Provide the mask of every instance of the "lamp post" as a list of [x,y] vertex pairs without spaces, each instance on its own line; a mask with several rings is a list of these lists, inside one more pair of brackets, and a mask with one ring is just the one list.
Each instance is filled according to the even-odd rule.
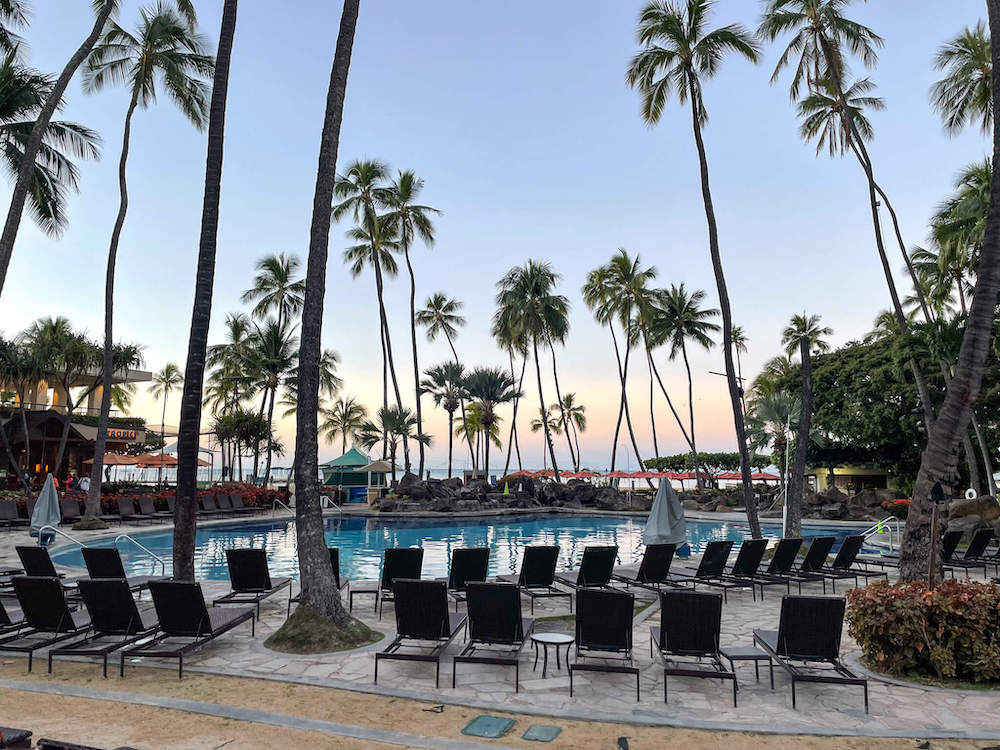
[[935,588],[936,580],[937,562],[939,542],[939,510],[947,501],[941,482],[936,482],[931,491],[932,508],[931,521],[929,567],[928,584],[931,591]]

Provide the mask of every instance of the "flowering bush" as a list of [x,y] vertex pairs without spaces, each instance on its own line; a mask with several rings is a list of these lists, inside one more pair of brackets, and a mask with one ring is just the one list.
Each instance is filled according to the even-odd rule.
[[891,515],[901,519],[906,519],[908,515],[910,504],[910,499],[901,498],[889,501],[883,501],[880,506]]
[[868,661],[879,670],[895,675],[932,676],[980,682],[1000,681],[1000,589],[997,585],[952,579],[944,581],[931,592],[923,581],[891,585],[883,581],[847,592],[847,617],[850,634],[858,643]]

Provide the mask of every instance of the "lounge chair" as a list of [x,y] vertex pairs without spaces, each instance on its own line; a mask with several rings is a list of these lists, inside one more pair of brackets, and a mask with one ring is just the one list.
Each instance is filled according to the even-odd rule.
[[956,550],[951,550],[946,557],[943,548],[941,557],[945,570],[949,572],[954,576],[956,569],[964,569],[966,577],[970,577],[969,570],[982,568],[984,578],[988,576],[987,566],[992,562],[983,558],[994,536],[993,529],[979,529],[974,534],[961,558],[956,557]]
[[[397,636],[385,649],[375,654],[374,680],[377,685],[379,662],[384,659],[427,662],[436,664],[435,687],[439,687],[440,661],[445,648],[459,635],[466,623],[466,614],[449,613],[447,589],[445,582],[396,578],[392,583]],[[401,648],[414,649],[402,652]]]
[[200,503],[201,509],[195,512],[197,516],[215,518],[220,518],[224,513],[217,507],[214,495],[208,494],[198,498]]
[[81,519],[80,506],[77,500],[70,498],[60,498],[59,501],[60,512],[62,517],[61,524],[69,524],[77,522]]
[[756,576],[756,580],[761,587],[762,599],[765,585],[780,585],[786,587],[786,593],[791,593],[791,585],[794,581],[791,577],[794,564],[803,543],[802,538],[784,538],[779,540],[767,568]]
[[371,594],[375,596],[375,603],[374,610],[378,612],[379,619],[381,619],[383,601],[393,599],[393,582],[396,578],[413,579],[420,579],[422,572],[423,548],[388,548],[383,551],[383,560],[379,582],[364,582],[351,586],[349,593],[349,610],[353,610],[353,600],[356,595]]
[[860,581],[863,577],[867,585],[868,579],[883,577],[888,581],[888,573],[883,569],[876,571],[868,571],[854,567],[859,553],[864,543],[864,537],[860,535],[853,535],[844,539],[838,552],[832,563],[817,570],[815,572],[829,579],[834,593],[836,593],[836,581],[841,580],[848,580],[854,578],[856,587],[860,585]]
[[233,509],[229,496],[226,494],[217,494],[215,497],[215,502],[220,513],[220,514],[234,516],[236,515]]
[[455,548],[451,554],[451,560],[447,582],[449,595],[455,602],[456,612],[460,601],[466,601],[467,584],[475,582],[485,582],[487,578],[490,552],[489,547],[478,547],[476,548]]
[[[219,637],[226,632],[247,621],[251,623],[252,636],[255,635],[254,609],[250,607],[231,609],[207,606],[199,583],[167,580],[150,581],[150,589],[159,622],[159,631],[150,641],[121,650],[120,659],[120,675],[124,676],[125,657],[136,656],[159,658],[179,658],[178,677],[182,678],[184,655]],[[178,638],[185,642],[177,643]]]
[[[867,680],[851,672],[840,660],[840,647],[846,602],[843,598],[797,596],[785,595],[782,600],[778,631],[754,630],[754,641],[778,663],[791,677],[792,705],[796,709],[796,682],[806,682],[863,686],[864,692],[865,713],[869,711]],[[771,687],[774,687],[773,663],[770,669]],[[827,664],[827,668],[809,666],[814,664]]]
[[[32,747],[32,731],[3,726],[0,726],[0,738],[2,738],[4,744],[0,744],[0,747],[8,748],[29,749]],[[45,740],[39,740],[39,749],[44,747],[41,743]]]
[[733,705],[737,705],[737,685],[735,672],[723,666],[720,649],[721,615],[724,596],[717,593],[673,590],[660,592],[661,614],[661,626],[650,628],[650,655],[658,654],[664,664],[664,703],[668,700],[668,676],[706,678],[732,681]]
[[124,522],[133,522],[137,523],[143,521],[154,522],[152,516],[146,515],[138,512],[135,507],[134,501],[130,498],[118,498],[117,503],[120,520]]
[[[339,547],[328,547],[329,555],[337,588],[339,591],[351,584],[348,578],[341,579],[340,573],[339,556]],[[301,591],[300,594],[290,597],[288,607],[288,613],[290,616],[290,610],[292,603],[297,603],[301,601]]]
[[247,515],[254,514],[266,511],[266,508],[261,508],[257,506],[251,507],[247,506],[244,504],[242,495],[233,493],[229,497],[233,512],[242,515]]
[[96,547],[84,547],[81,551],[90,579],[115,579],[125,581],[131,591],[139,591],[144,588],[148,588],[150,580],[160,580],[155,576],[127,576],[119,551],[113,547],[104,548]]
[[558,560],[559,548],[556,544],[550,546],[526,546],[523,551],[520,570],[518,576],[506,575],[497,576],[499,580],[518,584],[522,593],[531,599],[531,613],[534,613],[535,598],[565,597],[568,601],[572,613],[572,594],[555,587],[555,570]]
[[[635,596],[630,593],[605,589],[581,588],[576,591],[577,605],[575,632],[575,662],[569,665],[570,696],[573,697],[574,673],[578,671],[625,674],[634,675],[636,680],[636,699],[640,700],[639,670],[633,662],[633,620]],[[594,658],[601,661],[589,661]]]
[[[859,555],[856,560],[863,565],[876,565],[881,568],[890,567],[898,568],[900,563],[900,554],[896,552],[886,552],[878,555]],[[963,535],[962,530],[946,531],[942,536],[940,550],[942,560],[947,560],[953,555]]]
[[0,526],[7,528],[12,528],[28,526],[30,523],[30,519],[20,517],[16,501],[12,499],[2,499],[0,502]]
[[651,590],[655,592],[665,585],[670,585],[669,574],[676,550],[676,544],[653,544],[645,546],[643,556],[638,569],[631,567],[624,567],[616,568],[613,574],[614,579],[624,583],[626,587],[635,586]]
[[24,574],[31,577],[50,577],[60,579],[64,588],[72,588],[80,578],[65,579],[65,574],[57,572],[46,547],[30,545],[16,545],[16,551],[22,563]]
[[752,582],[744,580],[737,580],[727,577],[725,567],[734,544],[732,540],[711,541],[707,544],[697,568],[694,573],[674,571],[671,576],[671,581],[676,586],[685,586],[690,585],[693,590],[697,589],[698,585],[705,585],[722,590],[723,599],[727,600],[728,590],[748,587],[753,588]]
[[745,538],[741,543],[737,556],[730,570],[723,574],[724,579],[744,587],[749,587],[754,601],[756,601],[756,591],[759,587],[763,600],[766,583],[762,583],[758,578],[759,569],[768,543],[767,539],[757,539]]
[[28,672],[32,670],[34,652],[70,638],[84,635],[90,627],[90,619],[85,613],[71,611],[59,579],[52,577],[18,576],[13,579],[13,585],[27,628],[0,641],[0,650],[28,654]]
[[463,663],[474,663],[507,666],[513,666],[515,670],[515,692],[519,692],[519,654],[532,630],[534,619],[522,617],[520,592],[516,584],[476,582],[469,581],[465,593],[468,615],[468,641],[462,652],[454,657],[452,687],[456,687],[457,665]]
[[601,546],[595,545],[589,545],[584,548],[583,555],[576,576],[571,576],[567,574],[560,574],[556,575],[556,581],[573,589],[609,587],[618,555],[618,545]]
[[16,632],[25,626],[23,613],[19,607],[4,604],[3,598],[0,598],[0,636],[9,635]]
[[122,579],[108,579],[81,580],[78,585],[91,622],[91,629],[85,638],[68,645],[51,649],[48,655],[48,672],[52,673],[52,660],[54,656],[72,655],[77,656],[98,656],[102,657],[103,677],[107,677],[108,654],[153,635],[158,627],[158,622],[151,608],[139,609],[126,582]]
[[821,582],[825,595],[827,578],[818,572],[829,563],[829,555],[836,540],[834,536],[811,537],[809,548],[799,567],[780,576],[798,584],[798,590],[801,595],[802,584],[817,581]]
[[173,513],[168,511],[157,511],[154,500],[151,496],[145,495],[138,498],[139,508],[142,514],[150,517],[155,520],[169,520],[173,518]]
[[266,555],[266,551],[262,549],[226,549],[227,562],[232,588],[231,592],[213,601],[213,606],[233,604],[253,604],[256,608],[256,618],[260,620],[260,607],[261,601],[275,594],[282,589],[288,588],[291,600],[291,578],[283,577],[271,580]]

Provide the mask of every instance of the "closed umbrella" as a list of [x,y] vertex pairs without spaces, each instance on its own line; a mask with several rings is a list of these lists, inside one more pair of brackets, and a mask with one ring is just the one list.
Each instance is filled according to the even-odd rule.
[[683,508],[676,494],[670,485],[669,480],[661,480],[647,523],[643,532],[643,541],[645,545],[673,543],[679,548],[686,544],[686,524]]
[[[30,521],[29,534],[33,537],[38,537],[42,528],[46,526],[56,527],[61,520],[59,501],[52,475],[48,474],[34,508]],[[46,532],[47,536],[52,536],[52,532]]]

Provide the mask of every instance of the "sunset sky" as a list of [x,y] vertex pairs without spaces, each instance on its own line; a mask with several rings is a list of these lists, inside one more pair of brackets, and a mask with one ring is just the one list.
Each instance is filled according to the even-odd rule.
[[[689,113],[673,101],[658,128],[648,129],[639,118],[639,96],[624,85],[640,0],[475,3],[364,1],[359,20],[345,108],[339,165],[364,156],[416,171],[426,182],[423,201],[439,209],[436,246],[415,248],[418,303],[437,290],[464,301],[468,322],[456,344],[465,365],[507,365],[488,335],[496,282],[507,269],[531,258],[550,261],[562,277],[560,291],[571,299],[571,334],[559,357],[560,384],[586,406],[589,424],[581,440],[584,465],[607,468],[619,390],[610,338],[592,319],[579,294],[587,273],[623,246],[657,268],[661,285],[683,282],[716,300]],[[801,141],[786,78],[768,85],[779,49],[769,45],[759,66],[731,58],[704,92],[710,118],[705,135],[734,317],[751,339],[742,367],[749,376],[779,349],[781,329],[793,313],[821,314],[837,345],[863,336],[889,300],[874,246],[864,177],[855,161],[829,159]],[[274,3],[242,2],[231,72],[213,329],[218,332],[252,278],[254,261],[266,253],[306,253],[321,121],[341,5],[327,0],[297,0],[294,13],[276,12]],[[185,361],[204,178],[205,136],[189,126],[164,95],[154,108],[136,114],[129,170],[130,206],[118,262],[116,338],[145,344],[147,370]],[[928,217],[961,166],[984,157],[988,144],[977,131],[949,139],[928,102],[936,47],[986,14],[982,0],[884,0],[855,4],[851,15],[886,39],[873,79],[888,108],[871,116],[877,134],[870,148],[881,183],[892,198],[908,245],[924,242]],[[105,139],[103,161],[81,165],[81,193],[70,201],[70,228],[60,240],[48,239],[25,217],[0,306],[0,328],[10,336],[39,316],[64,315],[96,337],[101,328],[105,255],[118,200],[116,170],[126,98],[120,88],[86,97],[76,77],[61,116],[97,129]],[[353,280],[341,260],[346,222],[332,229],[323,345],[340,352],[345,389],[374,410],[382,399],[375,281],[367,274]],[[38,0],[27,37],[31,66],[57,72],[91,25],[90,3]],[[736,450],[729,405],[720,348],[692,356],[698,441],[702,450]],[[386,288],[400,389],[413,398],[405,277]],[[646,370],[636,366],[630,392],[642,450],[651,456]],[[526,379],[522,448],[528,468],[540,467],[542,440],[526,428],[537,412],[537,386]],[[759,4],[748,0],[718,0],[711,23],[758,25]],[[427,431],[434,436],[430,467],[445,465],[446,418],[426,399]],[[655,402],[660,454],[683,451],[683,442],[662,400]],[[683,364],[658,358],[679,408],[688,408]],[[221,2],[197,1],[202,29],[215,42]],[[449,358],[446,342],[420,339],[422,368]],[[159,423],[161,407],[142,392],[133,412]],[[120,21],[134,28],[139,3],[123,1]],[[287,446],[294,443],[294,424],[287,419],[278,428]],[[543,361],[547,401],[555,401],[550,369]],[[321,445],[321,461],[339,455],[339,445]],[[168,408],[167,424],[177,424],[177,397]]]

